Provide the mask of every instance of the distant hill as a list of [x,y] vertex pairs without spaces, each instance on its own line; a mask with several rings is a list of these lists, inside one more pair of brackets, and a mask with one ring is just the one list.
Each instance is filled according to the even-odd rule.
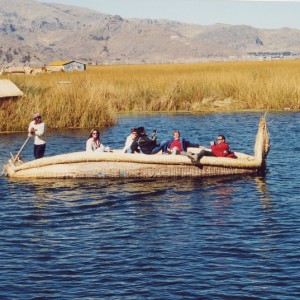
[[16,64],[45,65],[52,61],[61,60],[76,60],[83,61],[89,64],[140,63],[175,63],[220,60],[234,60],[249,59],[258,54],[262,56],[270,55],[300,55],[300,30],[285,28],[273,30],[256,28],[242,25],[236,26],[225,24],[218,24],[207,26],[189,24],[166,20],[138,19],[125,19],[120,16],[114,16],[79,7],[49,3],[43,3],[32,0],[1,0],[0,15],[0,66]]

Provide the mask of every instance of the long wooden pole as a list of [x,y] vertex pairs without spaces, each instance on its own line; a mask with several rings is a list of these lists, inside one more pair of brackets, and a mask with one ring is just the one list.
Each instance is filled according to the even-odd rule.
[[14,156],[13,162],[15,162],[20,155],[25,146],[29,140],[31,136],[28,136],[26,140],[15,157]]

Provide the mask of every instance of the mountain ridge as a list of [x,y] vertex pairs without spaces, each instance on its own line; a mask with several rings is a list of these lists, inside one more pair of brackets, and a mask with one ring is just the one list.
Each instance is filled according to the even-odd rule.
[[0,37],[1,41],[0,50],[0,64],[5,66],[16,64],[45,65],[55,60],[79,60],[91,64],[117,64],[162,63],[181,63],[220,60],[242,60],[253,59],[256,53],[286,53],[290,55],[298,55],[300,51],[300,30],[290,28],[268,29],[261,29],[245,25],[232,25],[219,23],[211,25],[197,25],[168,20],[142,19],[125,19],[117,15],[109,15],[89,9],[69,5],[39,2],[34,0],[1,0],[2,4],[0,10]]

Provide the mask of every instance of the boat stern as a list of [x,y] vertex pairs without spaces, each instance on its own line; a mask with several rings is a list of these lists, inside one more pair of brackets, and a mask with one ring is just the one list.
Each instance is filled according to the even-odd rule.
[[9,162],[3,166],[3,170],[2,174],[3,174],[8,177],[13,177],[13,176],[16,171],[16,167],[19,166],[24,163],[20,156],[19,158],[18,156],[17,160],[13,159],[15,158],[11,158],[7,161]]

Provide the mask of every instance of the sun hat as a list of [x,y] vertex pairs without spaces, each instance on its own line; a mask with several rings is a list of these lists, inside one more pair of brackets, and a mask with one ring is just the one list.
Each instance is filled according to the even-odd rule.
[[39,113],[34,113],[33,118],[34,119],[41,117]]

